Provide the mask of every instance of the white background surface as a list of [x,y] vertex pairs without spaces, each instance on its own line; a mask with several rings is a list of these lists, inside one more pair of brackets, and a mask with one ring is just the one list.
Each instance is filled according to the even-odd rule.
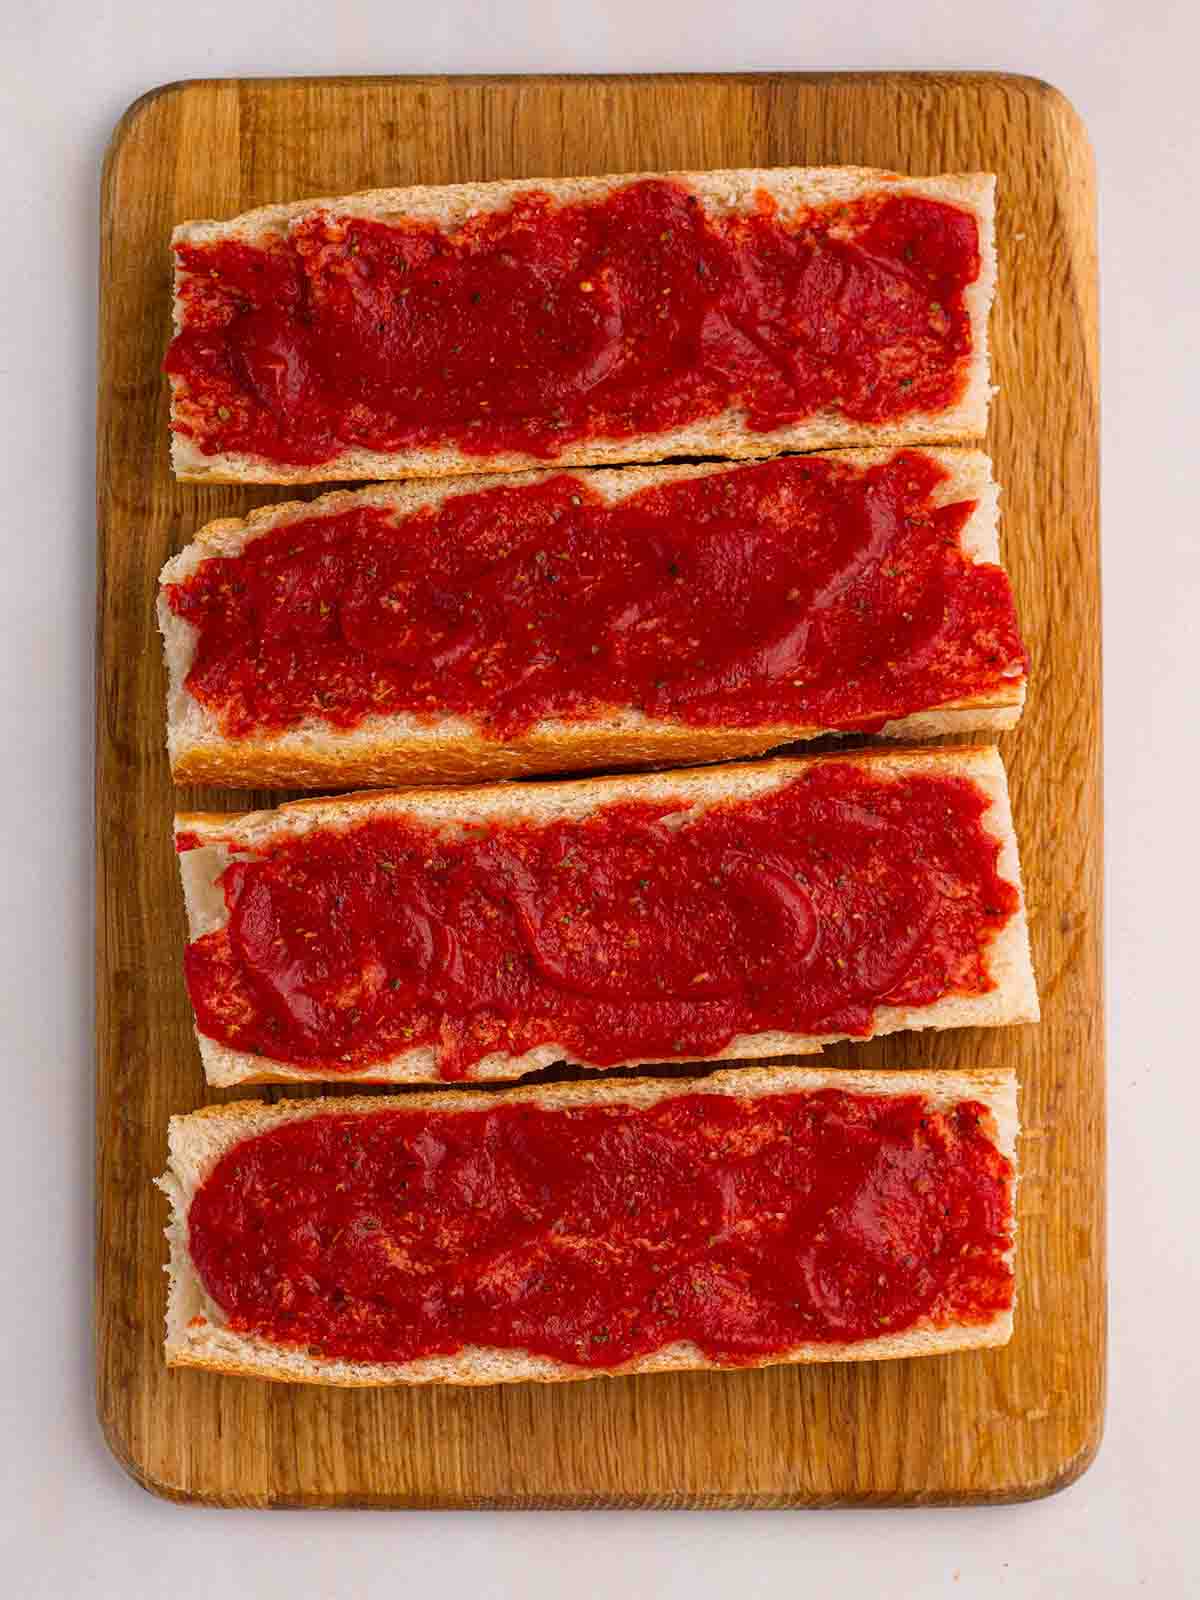
[[[1194,1479],[1200,1409],[1196,1051],[1198,696],[1200,255],[1200,9],[1184,1],[843,0],[815,9],[798,0],[610,0],[605,4],[223,0],[8,0],[0,9],[0,150],[6,197],[0,324],[0,745],[6,770],[0,793],[0,1068],[11,1087],[0,1132],[0,1593],[14,1596],[302,1597],[431,1593],[439,1597],[824,1595],[858,1596],[1179,1596],[1200,1591]],[[1087,120],[1097,153],[1101,195],[1110,1038],[1112,1362],[1108,1438],[1092,1471],[1066,1494],[1031,1506],[960,1512],[440,1515],[215,1512],[171,1507],[139,1491],[108,1458],[93,1420],[89,1345],[91,1040],[90,734],[93,577],[93,418],[98,176],[105,140],[125,105],[152,85],[180,77],[266,73],[820,68],[999,68],[1038,74],[1064,89]]]

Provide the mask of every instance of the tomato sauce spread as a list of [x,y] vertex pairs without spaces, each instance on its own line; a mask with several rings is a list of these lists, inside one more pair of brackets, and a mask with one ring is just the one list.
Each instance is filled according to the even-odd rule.
[[492,1051],[517,1056],[546,1043],[593,1065],[714,1054],[742,1033],[867,1034],[880,1005],[926,1006],[946,995],[990,991],[987,944],[1018,907],[1017,890],[997,875],[998,840],[981,825],[987,798],[969,779],[939,774],[882,779],[854,762],[820,763],[772,792],[688,814],[678,801],[612,803],[581,820],[472,826],[451,836],[394,816],[284,839],[226,866],[220,879],[229,920],[187,946],[186,976],[200,1032],[233,1048],[327,1072],[368,1067],[421,1045],[435,1046],[442,1077],[461,1077]]
[[682,429],[736,407],[751,431],[770,432],[827,411],[863,425],[895,421],[955,404],[965,388],[973,337],[964,292],[981,270],[977,222],[970,211],[926,197],[884,192],[783,217],[765,192],[752,213],[726,214],[707,208],[684,183],[650,179],[627,183],[603,199],[564,204],[537,190],[449,230],[408,218],[383,222],[320,210],[300,216],[286,234],[255,244],[233,241],[179,244],[181,324],[164,361],[185,399],[173,426],[205,453],[244,452],[286,466],[314,466],[350,450],[396,451],[449,444],[473,456],[516,451],[551,460],[568,445]]
[[198,630],[186,686],[230,738],[283,732],[313,717],[349,730],[371,715],[464,716],[494,739],[514,739],[542,718],[579,719],[617,706],[688,724],[868,729],[914,711],[997,690],[1024,676],[1027,664],[1006,573],[963,552],[960,535],[975,502],[933,503],[947,471],[926,453],[905,451],[863,470],[828,458],[795,457],[649,487],[611,505],[578,474],[460,495],[399,520],[378,505],[313,516],[263,534],[236,556],[211,558],[165,594],[170,608]]
[[478,1346],[521,1350],[584,1367],[613,1367],[689,1339],[712,1361],[735,1364],[785,1352],[803,1343],[854,1342],[922,1327],[986,1323],[1011,1306],[1011,1166],[986,1131],[987,1112],[977,1101],[934,1110],[921,1096],[886,1097],[827,1090],[741,1099],[715,1094],[674,1096],[644,1108],[619,1105],[553,1109],[511,1104],[473,1112],[404,1111],[313,1116],[247,1139],[227,1152],[195,1194],[189,1213],[190,1254],[205,1288],[234,1330],[327,1357],[361,1361],[404,1361]]

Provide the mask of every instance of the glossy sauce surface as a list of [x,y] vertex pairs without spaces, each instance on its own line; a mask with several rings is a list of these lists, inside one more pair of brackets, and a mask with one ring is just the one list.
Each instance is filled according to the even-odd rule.
[[676,804],[611,804],[582,820],[479,826],[445,837],[400,818],[379,818],[340,830],[325,828],[277,843],[255,859],[233,859],[221,876],[229,921],[188,945],[184,969],[200,1032],[237,1049],[330,1072],[382,1062],[415,1046],[433,1046],[442,1077],[462,1077],[492,1051],[514,1056],[546,1043],[592,1065],[715,1054],[741,1033],[866,1034],[882,1005],[924,1006],[949,995],[990,990],[988,943],[1018,908],[1018,891],[996,873],[999,843],[981,824],[987,799],[971,780],[936,774],[883,779],[861,764],[833,761],[819,764],[772,793],[684,817]]
[[504,210],[477,215],[451,231],[401,217],[386,223],[325,212],[303,214],[286,235],[255,245],[230,241],[178,246],[183,324],[168,350],[165,369],[187,389],[175,426],[204,452],[244,452],[283,465],[316,466],[348,450],[392,451],[447,444],[474,456],[516,451],[551,460],[569,444],[680,429],[736,408],[751,431],[766,432],[827,412],[870,425],[944,409],[962,396],[972,348],[964,292],[980,273],[978,230],[972,213],[932,199],[886,192],[782,218],[767,195],[750,214],[718,214],[680,182],[650,179],[626,184],[602,200],[561,204],[539,191],[523,194]]
[[975,502],[934,503],[946,470],[926,452],[905,451],[863,470],[827,458],[795,457],[646,488],[611,506],[578,475],[460,495],[401,519],[378,507],[358,507],[295,521],[251,541],[239,556],[211,558],[166,593],[169,606],[198,630],[186,686],[230,738],[283,732],[315,717],[350,730],[372,714],[470,718],[489,738],[514,739],[542,719],[584,718],[620,708],[691,725],[874,728],[890,718],[1002,689],[1027,670],[1009,582],[1001,567],[971,561],[960,539]]
[[882,1097],[828,1090],[740,1100],[713,1094],[677,1096],[645,1108],[613,1106],[555,1110],[511,1104],[484,1111],[319,1115],[248,1139],[227,1152],[194,1196],[189,1213],[190,1249],[201,1281],[234,1329],[318,1355],[363,1361],[402,1361],[478,1346],[523,1350],[585,1367],[612,1367],[686,1339],[712,1360],[737,1365],[808,1343],[851,1342],[914,1328],[987,1322],[1011,1304],[1011,1165],[996,1148],[977,1102],[936,1111],[918,1096]]

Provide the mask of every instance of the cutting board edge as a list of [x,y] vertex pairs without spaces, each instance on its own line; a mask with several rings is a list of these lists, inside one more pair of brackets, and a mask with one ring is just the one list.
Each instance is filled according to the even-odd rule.
[[[168,1482],[139,1461],[116,1412],[106,1413],[98,1372],[97,1413],[102,1435],[117,1464],[146,1491],[178,1503],[238,1507],[351,1506],[385,1509],[444,1507],[488,1509],[687,1506],[719,1508],[1013,1503],[1047,1497],[1073,1484],[1089,1469],[1100,1447],[1104,1427],[1106,1338],[1102,1330],[1099,1346],[1100,1398],[1088,1417],[1082,1443],[1039,1480],[998,1485],[978,1493],[958,1490],[890,1496],[879,1491],[848,1495],[702,1494],[605,1497],[596,1495],[452,1497],[298,1496],[243,1497],[206,1493]],[[798,80],[810,83],[886,84],[900,79],[912,84],[1003,84],[1047,102],[1068,136],[1081,145],[1090,180],[1094,159],[1084,123],[1069,99],[1056,87],[1036,77],[1000,72],[924,73],[764,73],[644,74],[642,78],[663,82]],[[116,123],[104,161],[102,180],[102,226],[112,218],[108,198],[112,166],[123,145],[142,117],[160,100],[210,86],[293,84],[445,84],[445,76],[420,74],[334,78],[180,79],[156,86],[135,99]],[[511,84],[512,75],[467,75],[452,81],[463,83]],[[98,559],[102,565],[108,533],[103,506],[103,485],[96,485],[101,506]],[[536,75],[547,84],[578,82],[574,74]],[[97,674],[104,664],[103,626],[97,632]],[[592,78],[619,83],[629,81],[627,74],[595,74]],[[1103,1233],[1097,1241],[1101,1281],[1105,1280]],[[1094,254],[1094,191],[1090,197],[1090,244]],[[108,974],[98,958],[97,985],[101,989]],[[1096,1007],[1103,1026],[1103,974]],[[104,906],[97,897],[97,923],[103,924]],[[1103,1062],[1097,1068],[1103,1103]],[[104,275],[100,284],[102,305],[108,286]],[[100,329],[102,348],[107,326],[102,315]],[[97,1293],[103,1268],[96,1259]],[[97,695],[97,721],[102,717],[101,694]],[[96,797],[98,809],[103,795],[98,781]]]

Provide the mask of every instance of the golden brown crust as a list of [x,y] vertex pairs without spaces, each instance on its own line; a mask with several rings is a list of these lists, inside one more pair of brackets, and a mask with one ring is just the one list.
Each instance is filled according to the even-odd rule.
[[[469,808],[501,800],[516,816],[525,798],[540,810],[549,798],[579,799],[597,805],[613,800],[637,800],[639,792],[656,790],[664,777],[682,798],[692,780],[713,777],[729,787],[731,799],[737,800],[736,784],[741,777],[771,777],[784,782],[822,764],[849,763],[878,768],[890,774],[911,769],[969,773],[973,763],[996,755],[991,744],[974,743],[945,747],[901,746],[850,750],[722,764],[718,771],[675,771],[668,774],[635,773],[612,777],[589,777],[526,785],[517,783],[478,787],[471,785],[442,789],[430,796],[422,786],[407,785],[389,789],[366,789],[333,797],[311,796],[286,802],[275,808],[274,817],[352,815],[356,809],[369,810],[400,801],[443,808],[460,802]],[[266,815],[261,813],[184,812],[175,814],[175,831],[211,830],[220,835],[232,833],[245,819]]]
[[[584,722],[547,732],[537,731],[502,743],[471,734],[436,740],[383,739],[347,750],[315,748],[305,754],[279,753],[247,741],[208,742],[187,747],[174,764],[173,778],[177,787],[206,784],[248,789],[302,787],[337,789],[344,786],[449,785],[598,769],[622,771],[658,766],[695,766],[756,756],[829,733],[825,728],[784,724],[755,729],[646,725],[635,734],[614,735],[613,730]],[[1023,684],[1014,683],[1012,690],[992,691],[918,714],[921,719],[937,719],[933,734],[1005,729],[1016,723],[1023,698]],[[904,738],[926,730],[913,727],[914,718],[904,718],[880,731],[884,736]]]

